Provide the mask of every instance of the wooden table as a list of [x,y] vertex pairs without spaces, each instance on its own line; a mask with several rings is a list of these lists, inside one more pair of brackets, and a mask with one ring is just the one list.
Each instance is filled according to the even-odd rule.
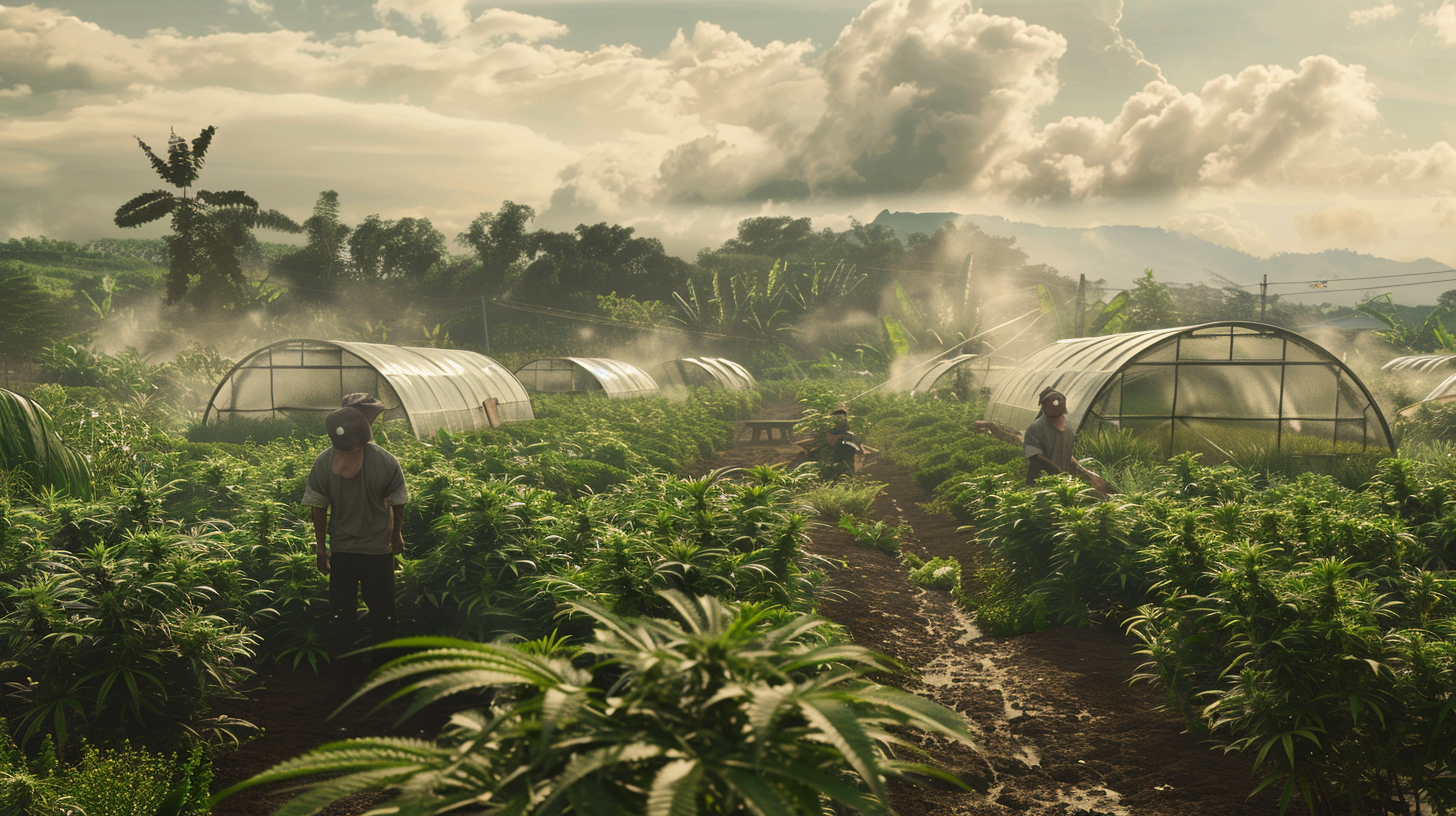
[[758,442],[766,435],[767,440],[771,442],[775,431],[777,430],[782,440],[788,441],[793,428],[798,421],[794,419],[753,419],[744,421],[744,428],[751,432],[751,441]]

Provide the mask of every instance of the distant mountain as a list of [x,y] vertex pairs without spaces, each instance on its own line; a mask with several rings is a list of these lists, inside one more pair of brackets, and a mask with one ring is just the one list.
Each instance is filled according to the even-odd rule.
[[[1243,285],[1255,294],[1264,275],[1268,276],[1269,294],[1305,302],[1350,306],[1358,303],[1366,294],[1390,292],[1397,303],[1412,305],[1434,305],[1440,293],[1456,288],[1456,274],[1451,265],[1427,258],[1403,262],[1336,249],[1314,254],[1281,253],[1265,259],[1184,233],[1152,227],[1111,226],[1082,229],[1044,226],[1010,221],[1002,217],[948,213],[895,213],[885,209],[871,223],[891,227],[902,240],[915,232],[932,234],[947,220],[973,223],[989,235],[1012,236],[1033,263],[1046,263],[1068,276],[1086,275],[1089,281],[1102,279],[1110,290],[1130,287],[1149,267],[1160,282],[1181,285],[1201,283],[1218,288],[1227,284],[1219,276]],[[1312,286],[1310,282],[1326,282],[1328,287]]]

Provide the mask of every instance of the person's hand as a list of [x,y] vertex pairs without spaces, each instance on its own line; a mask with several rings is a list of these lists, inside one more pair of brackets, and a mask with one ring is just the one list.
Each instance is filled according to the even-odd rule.
[[401,532],[396,532],[392,534],[390,544],[390,552],[397,555],[402,554],[405,548],[404,540]]
[[320,550],[317,554],[317,567],[320,573],[326,576],[330,574],[331,567],[329,555],[326,551]]

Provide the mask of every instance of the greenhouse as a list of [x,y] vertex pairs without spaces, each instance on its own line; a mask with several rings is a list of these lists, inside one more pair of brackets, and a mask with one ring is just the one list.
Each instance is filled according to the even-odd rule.
[[1390,372],[1408,372],[1424,374],[1440,371],[1456,365],[1456,354],[1430,354],[1405,356],[1394,358],[1383,365],[1380,370]]
[[951,388],[960,398],[966,398],[974,384],[984,383],[988,374],[989,357],[973,354],[960,354],[926,363],[908,372],[896,376],[886,383],[886,390],[914,395],[925,395],[939,388]]
[[416,436],[423,439],[441,430],[467,431],[535,417],[527,393],[511,372],[489,357],[465,350],[406,347],[380,344],[306,339],[291,339],[272,344],[249,354],[222,379],[204,413],[204,424],[240,419],[288,418],[299,421],[315,415],[320,418],[339,407],[343,395],[365,391],[378,397],[387,407],[381,418],[406,420]]
[[553,357],[534,360],[518,368],[515,374],[527,391],[539,393],[600,393],[612,398],[627,398],[644,396],[658,392],[657,382],[643,370],[632,364],[604,358]]
[[725,358],[700,357],[696,358],[682,358],[661,363],[654,371],[654,377],[660,385],[691,386],[720,386],[731,391],[751,390],[756,387],[756,379],[741,365]]
[[1222,322],[1194,326],[1059,341],[1045,347],[999,377],[986,409],[986,418],[1021,431],[1037,416],[1038,394],[1049,385],[1067,396],[1068,426],[1082,434],[1115,428],[1133,432],[1166,453],[1195,452],[1227,456],[1235,452],[1274,451],[1295,455],[1320,456],[1391,450],[1394,445],[1385,419],[1368,390],[1347,366],[1321,346],[1291,331],[1260,323]]

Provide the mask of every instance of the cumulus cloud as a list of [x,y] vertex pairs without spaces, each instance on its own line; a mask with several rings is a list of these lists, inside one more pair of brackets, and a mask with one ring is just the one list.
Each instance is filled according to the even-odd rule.
[[[753,208],[764,202],[850,202],[890,196],[961,196],[989,202],[1099,201],[1173,197],[1275,184],[1449,190],[1456,182],[1456,149],[1445,143],[1385,153],[1362,152],[1356,139],[1380,127],[1377,89],[1362,67],[1315,55],[1290,68],[1257,64],[1186,91],[1170,82],[1119,32],[1122,0],[1083,0],[1078,31],[1095,31],[1135,90],[1105,115],[1043,119],[1063,89],[1069,39],[1055,28],[978,10],[965,0],[874,0],[821,53],[808,41],[756,43],[710,22],[680,32],[659,52],[623,45],[576,51],[551,44],[565,29],[556,21],[464,0],[377,0],[372,7],[383,24],[328,39],[289,30],[188,36],[165,30],[129,38],[55,9],[0,6],[0,100],[39,116],[0,119],[0,209],[63,219],[110,214],[144,177],[131,135],[161,143],[169,124],[193,133],[211,123],[221,127],[209,173],[231,161],[258,183],[229,182],[304,212],[320,189],[338,189],[344,203],[404,214],[386,204],[388,190],[437,220],[464,222],[507,197],[568,218],[652,219],[674,206]],[[1234,218],[1189,220],[1189,230],[1230,246],[1256,236]],[[73,171],[107,193],[79,209],[58,191]]]
[[1306,244],[1317,247],[1336,246],[1345,248],[1365,246],[1384,238],[1385,231],[1371,212],[1365,209],[1352,207],[1327,207],[1308,215],[1299,215],[1294,218],[1295,231]]
[[1093,118],[1067,118],[1046,128],[1040,141],[1001,173],[1021,194],[1039,198],[1062,199],[1099,195],[1167,194],[1203,186],[1227,186],[1246,181],[1317,181],[1326,155],[1376,120],[1376,89],[1359,66],[1345,66],[1330,57],[1306,57],[1296,71],[1274,66],[1250,66],[1235,76],[1224,75],[1205,84],[1199,94],[1183,93],[1167,83],[1152,83],[1125,104],[1119,116],[1108,122]]
[[1352,10],[1349,14],[1349,19],[1354,25],[1361,26],[1368,25],[1380,21],[1392,19],[1401,13],[1401,9],[1393,3],[1387,2],[1381,5],[1364,9]]
[[1435,29],[1438,41],[1447,46],[1456,46],[1456,0],[1444,0],[1440,7],[1434,11],[1421,16],[1421,23]]

